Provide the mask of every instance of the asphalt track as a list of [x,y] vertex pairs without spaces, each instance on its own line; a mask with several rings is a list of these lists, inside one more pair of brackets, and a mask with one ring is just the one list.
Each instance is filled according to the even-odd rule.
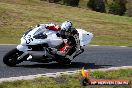
[[0,78],[14,77],[21,76],[32,75],[41,74],[50,73],[66,71],[70,71],[79,70],[84,66],[85,66],[85,69],[95,69],[106,68],[113,67],[128,66],[132,66],[132,47],[124,47],[106,46],[89,46],[89,47],[85,49],[85,52],[77,57],[76,58],[72,63],[70,66],[63,66],[56,63],[45,63],[27,62],[23,62],[15,67],[9,67],[4,64],[3,63],[2,59],[5,54],[6,53],[10,50],[16,47],[15,45],[0,45]]

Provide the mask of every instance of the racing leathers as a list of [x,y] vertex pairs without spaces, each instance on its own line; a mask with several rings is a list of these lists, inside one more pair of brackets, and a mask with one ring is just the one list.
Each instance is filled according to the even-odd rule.
[[62,37],[62,38],[64,41],[61,45],[55,48],[50,47],[52,48],[50,48],[50,52],[56,56],[60,56],[58,57],[62,56],[62,57],[67,55],[68,54],[72,54],[72,53],[75,48],[74,48],[76,45],[76,41],[74,35],[78,35],[78,33],[76,29],[74,28],[72,28],[70,32],[68,33],[70,34],[64,34],[63,31],[62,32],[60,26],[52,23],[51,24],[41,24],[41,27],[43,25],[45,28],[50,30],[57,31],[59,33],[58,37]]
[[55,31],[60,31],[61,30],[60,26],[52,23],[50,24],[44,24],[46,25],[46,29],[47,29]]
[[60,31],[61,30],[60,26],[52,23],[48,24],[40,24],[36,25],[36,27],[40,27],[42,29],[46,29],[56,31]]
[[63,39],[64,40],[63,44],[58,47],[59,48],[53,49],[52,48],[53,52],[52,50],[53,54],[56,54],[58,56],[63,56],[61,57],[65,56],[64,57],[67,55],[71,55],[75,50],[76,45],[77,43],[76,42],[75,35],[78,35],[78,33],[76,29],[72,28],[70,34],[66,35],[64,35],[60,33],[60,35]]

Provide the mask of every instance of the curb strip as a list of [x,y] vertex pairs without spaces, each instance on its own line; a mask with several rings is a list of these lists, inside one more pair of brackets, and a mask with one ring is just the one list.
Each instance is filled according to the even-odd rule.
[[[69,71],[63,72],[49,73],[42,74],[32,75],[24,76],[14,77],[4,78],[0,78],[0,83],[10,81],[8,82],[12,81],[23,80],[32,80],[39,77],[54,77],[54,78],[59,76],[62,75],[69,75],[81,72],[81,70],[78,70],[74,71]],[[124,66],[120,67],[115,67],[100,69],[89,69],[89,71],[109,71],[113,70],[126,69],[132,69],[132,66]]]

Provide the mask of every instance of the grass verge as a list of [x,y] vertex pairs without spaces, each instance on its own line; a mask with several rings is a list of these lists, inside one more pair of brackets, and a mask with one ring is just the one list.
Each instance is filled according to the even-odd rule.
[[73,7],[60,5],[51,3],[48,3],[44,1],[36,0],[0,0],[0,43],[6,43],[15,44],[20,42],[20,39],[22,35],[27,29],[29,27],[36,24],[40,23],[55,22],[59,24],[66,20],[70,20],[73,21],[75,27],[78,28],[83,28],[88,31],[92,32],[94,35],[94,37],[91,44],[104,45],[115,45],[132,46],[132,18],[129,17],[119,16],[107,14],[95,12],[88,10],[80,8]]
[[[106,85],[102,86],[96,85],[84,87],[80,85],[80,81],[79,81],[81,78],[81,73],[76,73],[78,74],[70,75],[63,75],[56,78],[47,78],[45,77],[37,78],[33,80],[26,80],[26,81],[24,80],[12,82],[6,82],[0,83],[0,88],[128,88],[132,87],[132,84],[124,86],[122,85]],[[95,79],[126,79],[132,81],[132,69],[119,69],[121,70],[105,71],[95,71],[93,72],[89,71],[90,78]]]

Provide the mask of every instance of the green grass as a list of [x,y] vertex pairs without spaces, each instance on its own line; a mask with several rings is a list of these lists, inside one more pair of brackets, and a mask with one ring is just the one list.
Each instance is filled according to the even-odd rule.
[[106,45],[119,45],[132,46],[132,18],[123,16],[118,16],[107,14],[95,12],[89,10],[73,7],[56,4],[50,3],[44,1],[36,0],[0,0],[0,43],[11,43],[18,44],[23,33],[31,26],[33,26],[39,23],[43,23],[54,22],[60,24],[64,21],[67,20],[71,20],[76,28],[83,28],[88,31],[92,32],[94,35],[94,37],[91,43],[91,44]]
[[[97,86],[93,85],[89,85],[88,87],[84,87],[80,85],[81,73],[76,73],[78,74],[70,75],[63,75],[56,78],[49,78],[45,77],[37,78],[33,80],[26,80],[26,81],[24,80],[12,82],[6,82],[0,83],[0,88],[130,88],[127,84],[126,86],[120,85],[101,85],[103,86],[95,85]],[[95,71],[93,72],[89,71],[89,75],[90,77],[88,78],[95,79],[125,79],[131,81],[132,81],[132,69],[120,69],[122,70],[104,71],[106,72],[102,71]],[[132,87],[132,84],[129,85]]]

